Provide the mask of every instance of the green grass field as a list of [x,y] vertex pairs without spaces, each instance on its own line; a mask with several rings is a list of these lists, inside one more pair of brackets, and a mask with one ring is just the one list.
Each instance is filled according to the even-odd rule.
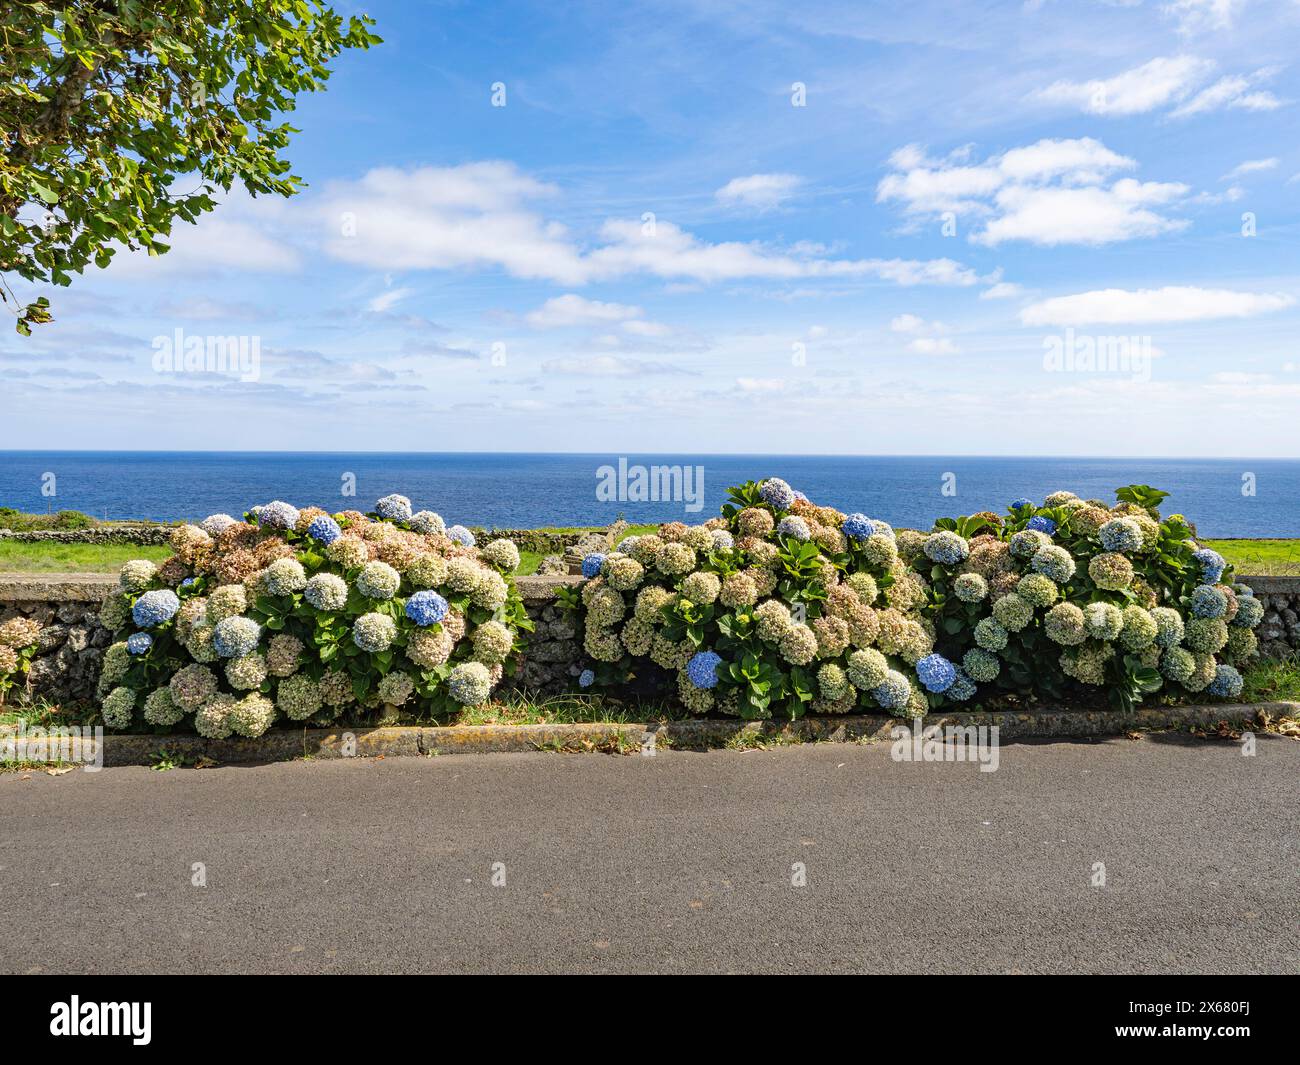
[[1263,575],[1300,575],[1300,539],[1217,539],[1204,541],[1205,545],[1219,552],[1242,574]]
[[165,546],[109,545],[76,543],[23,543],[0,540],[0,572],[115,572],[127,560],[143,558],[159,562],[170,556],[171,550]]

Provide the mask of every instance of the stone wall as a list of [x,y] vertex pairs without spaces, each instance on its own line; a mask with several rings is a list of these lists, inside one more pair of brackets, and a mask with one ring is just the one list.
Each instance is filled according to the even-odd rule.
[[1266,577],[1240,577],[1241,582],[1250,586],[1265,609],[1263,621],[1255,631],[1259,641],[1261,654],[1279,658],[1300,649],[1300,577],[1289,576]]
[[107,525],[73,530],[20,530],[0,529],[0,540],[27,543],[61,543],[120,544],[139,546],[166,546],[175,527],[160,525]]
[[523,633],[524,649],[522,670],[502,683],[530,691],[551,694],[572,689],[583,666],[582,634],[575,612],[564,609],[556,602],[557,588],[580,584],[583,578],[568,576],[526,576],[515,579],[535,628],[533,633]]
[[[57,702],[74,702],[93,699],[103,651],[112,641],[112,634],[98,623],[97,615],[103,598],[116,584],[115,577],[103,575],[42,576],[38,575],[0,575],[0,623],[17,614],[31,618],[42,625],[37,652],[31,663],[24,694]],[[10,698],[19,691],[16,687]]]
[[[27,679],[26,696],[60,702],[93,700],[103,650],[111,641],[111,634],[96,621],[100,603],[116,585],[115,575],[28,575],[0,574],[0,622],[18,613],[41,622],[40,646]],[[558,606],[555,597],[558,587],[579,584],[582,578],[571,576],[530,576],[515,578],[536,630],[524,634],[523,670],[503,683],[546,695],[571,689],[583,665],[582,637],[574,614]],[[1300,650],[1300,577],[1244,577],[1266,609],[1264,619],[1257,631],[1262,654],[1278,658]]]
[[[112,634],[98,623],[97,615],[103,599],[116,587],[116,576],[105,574],[79,575],[0,574],[0,622],[18,614],[36,619],[42,626],[38,650],[30,668],[25,689],[11,694],[63,703],[93,701],[103,651],[111,642]],[[580,582],[580,578],[527,576],[515,578],[536,630],[524,634],[525,646],[522,671],[503,683],[546,694],[569,690],[580,671],[581,639],[573,614],[556,605],[556,588]]]

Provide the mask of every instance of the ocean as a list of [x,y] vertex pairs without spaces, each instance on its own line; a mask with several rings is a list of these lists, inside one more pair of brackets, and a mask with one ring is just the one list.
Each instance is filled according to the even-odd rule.
[[[74,509],[102,518],[199,519],[218,511],[238,516],[251,506],[275,499],[330,509],[371,509],[376,499],[394,491],[410,497],[415,508],[436,510],[449,522],[500,528],[606,524],[622,517],[635,524],[677,520],[698,522],[717,513],[730,485],[777,475],[818,502],[908,527],[927,529],[936,517],[1003,509],[1020,495],[1038,500],[1060,488],[1113,502],[1114,488],[1131,483],[1149,484],[1172,493],[1164,512],[1182,512],[1209,537],[1300,537],[1300,460],[1288,460],[720,455],[625,455],[626,475],[619,477],[619,455],[466,453],[0,452],[0,505],[27,511]],[[682,466],[686,499],[643,501],[636,497],[637,466]]]

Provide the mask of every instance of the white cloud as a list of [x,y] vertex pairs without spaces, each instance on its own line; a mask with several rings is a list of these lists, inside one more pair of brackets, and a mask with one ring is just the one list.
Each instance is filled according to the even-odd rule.
[[758,174],[733,179],[715,192],[716,198],[725,205],[743,207],[758,210],[769,210],[778,206],[795,191],[802,179],[795,175],[786,173]]
[[903,314],[892,319],[890,325],[891,331],[903,333],[916,333],[922,331],[926,326],[925,320],[913,314]]
[[1016,283],[1008,282],[997,282],[987,289],[980,293],[979,298],[983,300],[1015,298],[1023,294],[1024,290],[1022,286]]
[[1270,111],[1279,108],[1282,102],[1270,92],[1258,89],[1251,91],[1253,85],[1268,75],[1269,71],[1261,71],[1250,77],[1239,75],[1225,76],[1204,89],[1170,114],[1177,118],[1185,118],[1222,109],[1232,109],[1254,111]]
[[768,378],[740,377],[736,379],[737,386],[745,393],[767,393],[783,391],[786,387],[787,382],[780,378]]
[[557,328],[623,321],[640,317],[642,313],[641,307],[586,299],[575,294],[567,294],[546,301],[543,305],[526,316],[526,322],[535,328]]
[[1173,0],[1162,7],[1162,12],[1178,20],[1180,33],[1191,34],[1213,30],[1230,29],[1236,17],[1245,6],[1247,0]]
[[974,272],[949,259],[923,260],[844,260],[783,253],[755,243],[725,242],[710,245],[669,222],[659,221],[650,232],[638,221],[610,220],[601,231],[606,244],[589,253],[586,260],[591,278],[608,279],[642,273],[666,279],[690,279],[703,282],[749,279],[781,279],[874,277],[903,285],[927,284],[969,285],[977,282]]
[[1045,102],[1074,106],[1087,113],[1108,116],[1122,116],[1149,112],[1182,99],[1214,70],[1215,63],[1192,56],[1158,57],[1108,79],[1095,79],[1083,82],[1058,81],[1034,95]]
[[382,270],[498,268],[513,276],[575,285],[642,274],[675,281],[715,282],[754,279],[834,278],[876,278],[900,284],[970,285],[977,281],[973,272],[951,260],[850,260],[830,258],[809,247],[777,248],[757,243],[703,241],[666,220],[649,227],[638,221],[612,219],[604,223],[597,246],[585,251],[561,224],[547,221],[533,209],[531,202],[557,194],[554,187],[537,182],[506,162],[480,162],[451,168],[375,169],[356,183],[331,186],[317,207],[317,218],[330,228],[326,251],[340,260]]
[[371,299],[366,306],[371,313],[384,313],[410,294],[412,290],[408,288],[399,288],[386,291]]
[[1058,179],[1070,184],[1095,183],[1114,171],[1132,169],[1138,166],[1134,160],[1114,152],[1095,139],[1086,137],[1075,139],[1043,139],[1032,145],[1011,150],[1003,154],[998,163],[999,170],[1007,180],[1015,182],[1045,181]]
[[960,351],[949,338],[921,337],[913,340],[908,344],[908,350],[920,354],[956,354]]
[[979,200],[990,195],[1005,182],[1005,178],[994,165],[972,166],[956,165],[951,157],[942,161],[929,160],[918,146],[908,145],[890,155],[889,163],[896,171],[880,181],[877,190],[877,202],[901,200],[910,212],[931,214],[949,210],[960,212],[975,207]]
[[960,350],[951,340],[941,334],[948,332],[948,327],[938,321],[928,321],[910,313],[897,316],[891,320],[890,327],[892,331],[912,337],[907,346],[908,350],[920,354],[957,354]]
[[527,202],[554,194],[555,190],[524,175],[508,162],[482,162],[447,168],[426,167],[409,171],[385,168],[370,171],[359,182],[328,188],[318,211],[333,235],[325,247],[337,259],[378,269],[393,270],[499,267],[516,277],[582,284],[588,276],[580,255],[560,225],[548,223],[527,208]]
[[548,360],[542,363],[543,370],[549,373],[569,375],[607,377],[635,377],[662,374],[679,374],[688,372],[679,367],[668,363],[639,360],[610,355],[598,355],[587,357],[567,357]]
[[1268,382],[1272,379],[1272,375],[1265,373],[1251,373],[1235,371],[1213,373],[1210,378],[1213,383],[1222,384],[1255,384]]
[[1219,180],[1223,181],[1232,181],[1248,174],[1271,170],[1277,168],[1279,161],[1276,157],[1267,159],[1251,160],[1245,161],[1235,167]]
[[899,201],[909,215],[932,215],[949,210],[978,219],[969,239],[992,247],[1010,239],[1043,245],[1070,244],[1098,245],[1184,229],[1186,222],[1169,218],[1153,208],[1175,203],[1190,191],[1180,183],[1140,182],[1130,177],[1116,178],[1117,172],[1134,169],[1137,161],[1114,152],[1092,137],[1068,140],[1047,139],[991,157],[979,165],[966,165],[953,156],[937,161],[928,158],[913,145],[891,155],[891,164],[906,168],[887,176],[878,184],[877,201]]
[[1180,230],[1187,226],[1187,221],[1170,219],[1150,209],[1150,205],[1160,205],[1189,192],[1186,185],[1150,182],[1144,184],[1124,178],[1109,188],[1099,187],[1074,188],[1010,186],[999,193],[996,200],[1001,216],[991,220],[973,239],[982,244],[995,246],[1006,241],[1022,241],[1045,246],[1064,244],[1097,245],[1157,235]]
[[230,272],[269,273],[289,273],[300,269],[301,259],[297,250],[283,238],[283,222],[288,204],[276,197],[253,197],[236,185],[211,212],[200,216],[196,223],[177,222],[162,240],[171,250],[157,256],[150,256],[144,251],[131,252],[120,247],[107,269],[111,277],[153,277],[172,276],[204,278]]
[[622,329],[631,335],[649,338],[660,338],[672,334],[672,328],[662,323],[639,320],[627,320],[622,323]]
[[1291,296],[1283,294],[1266,294],[1185,286],[1167,286],[1162,288],[1135,290],[1107,289],[1048,299],[1028,306],[1019,313],[1023,325],[1062,325],[1152,323],[1171,323],[1223,318],[1245,318],[1282,309],[1295,303]]

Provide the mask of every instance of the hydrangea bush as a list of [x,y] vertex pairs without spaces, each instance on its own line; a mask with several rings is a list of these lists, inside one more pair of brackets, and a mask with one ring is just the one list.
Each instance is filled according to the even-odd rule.
[[37,648],[41,625],[33,619],[20,616],[15,616],[0,624],[0,703],[4,702],[7,693],[26,673]]
[[595,664],[581,674],[580,684],[623,684],[649,663],[672,674],[682,703],[698,714],[714,710],[751,719],[869,709],[904,716],[925,712],[924,688],[935,632],[920,612],[928,597],[927,581],[901,559],[893,530],[886,523],[814,504],[778,478],[733,487],[721,516],[692,527],[676,521],[660,526],[656,534],[625,538],[614,552],[585,558],[580,602],[584,615],[584,648]]
[[430,511],[414,511],[405,496],[389,495],[368,515],[353,510],[330,515],[316,506],[300,509],[279,500],[254,508],[240,521],[222,513],[176,529],[171,538],[172,556],[160,565],[138,559],[122,566],[118,592],[105,601],[100,620],[117,635],[104,657],[99,690],[105,724],[113,729],[144,726],[166,731],[189,724],[204,737],[259,736],[276,721],[328,724],[344,714],[355,718],[386,704],[416,715],[434,715],[486,701],[505,670],[514,666],[520,631],[533,628],[511,577],[521,559],[509,539],[476,546],[473,535]]
[[900,549],[931,587],[926,610],[937,630],[940,654],[959,664],[984,696],[1012,693],[1055,701],[1100,691],[1117,707],[1128,708],[1152,695],[1237,697],[1243,688],[1239,668],[1258,653],[1254,630],[1265,613],[1247,586],[1233,583],[1232,569],[1218,553],[1199,546],[1184,516],[1161,518],[1159,505],[1168,494],[1140,484],[1119,489],[1115,506],[1060,490],[1039,504],[1018,498],[1003,516],[989,513],[938,521],[930,534],[900,539]]

